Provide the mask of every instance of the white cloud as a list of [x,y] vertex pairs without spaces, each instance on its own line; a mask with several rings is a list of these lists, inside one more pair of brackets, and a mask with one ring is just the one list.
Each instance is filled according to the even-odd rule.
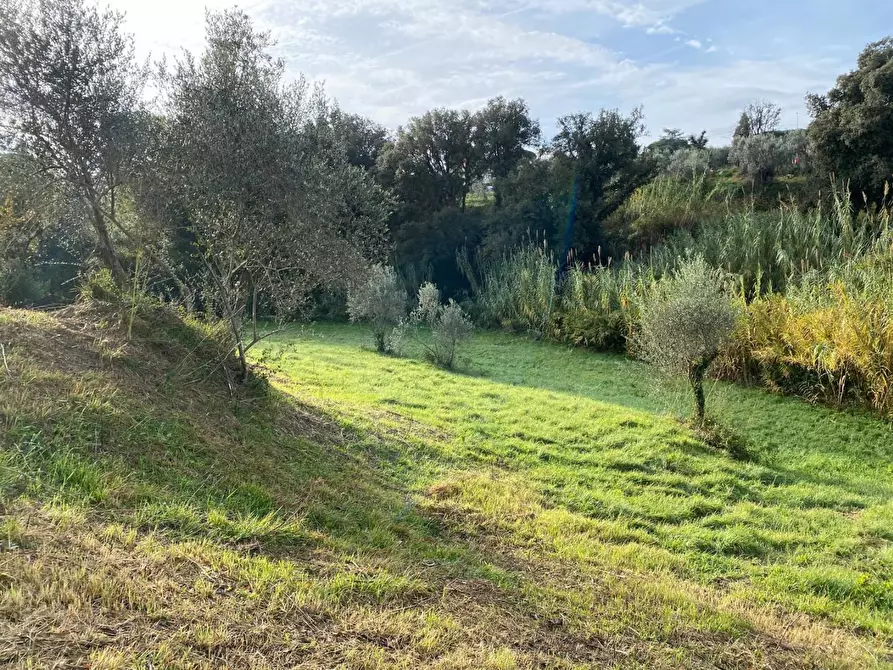
[[[648,123],[657,133],[661,127],[706,128],[715,142],[730,134],[739,110],[752,99],[766,97],[784,105],[794,116],[807,89],[819,90],[831,84],[845,64],[824,62],[808,52],[777,62],[735,61],[725,45],[714,67],[687,65],[683,43],[707,53],[717,51],[711,40],[688,39],[670,23],[680,20],[681,12],[705,0],[642,0],[635,2],[601,0],[430,0],[242,0],[241,7],[279,40],[278,54],[284,58],[292,77],[302,72],[312,79],[326,81],[326,89],[346,109],[366,115],[393,128],[409,118],[435,106],[477,106],[496,95],[526,98],[548,134],[557,115],[615,105],[626,111],[643,103]],[[205,7],[222,10],[235,0],[110,0],[128,14],[127,28],[135,34],[140,55],[177,53],[182,46],[194,51],[202,49]],[[679,44],[650,58],[622,56],[605,46],[597,34],[621,26],[653,35],[674,35]],[[664,59],[678,57],[684,62],[669,64]]]
[[654,34],[669,35],[677,33],[678,31],[671,27],[663,23],[660,23],[647,28],[646,32],[649,34]]
[[636,2],[617,0],[539,0],[532,3],[539,8],[544,8],[557,13],[566,13],[584,11],[591,11],[613,18],[625,26],[651,29],[650,32],[661,32],[658,28],[683,11],[691,7],[709,1],[707,0],[640,0]]

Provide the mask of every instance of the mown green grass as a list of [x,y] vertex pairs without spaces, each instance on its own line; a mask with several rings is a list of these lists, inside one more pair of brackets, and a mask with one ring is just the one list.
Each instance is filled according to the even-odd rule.
[[354,326],[297,327],[268,340],[255,359],[268,369],[272,389],[256,382],[233,397],[195,350],[209,333],[197,324],[161,320],[146,340],[126,341],[107,307],[62,318],[0,310],[0,341],[12,342],[0,380],[0,663],[13,667],[316,668],[883,668],[890,650],[890,533],[888,427],[869,418],[822,410],[759,392],[723,387],[710,400],[746,439],[750,460],[738,460],[704,445],[671,416],[680,398],[660,390],[647,369],[628,361],[497,334],[479,334],[458,373],[435,369],[411,348],[404,358],[382,357],[365,348],[367,332]]
[[[460,373],[434,369],[410,351],[404,359],[384,358],[362,348],[367,337],[361,328],[326,326],[278,337],[266,347],[283,374],[277,379],[304,402],[322,407],[363,430],[392,431],[405,439],[405,447],[382,457],[382,464],[418,492],[442,479],[458,478],[469,488],[488,486],[476,474],[497,472],[510,477],[513,486],[529,488],[549,511],[538,527],[495,510],[478,510],[521,544],[547,539],[555,555],[617,567],[669,573],[705,585],[716,585],[745,600],[776,604],[888,639],[893,635],[893,439],[890,426],[867,416],[821,408],[758,391],[718,385],[709,400],[716,416],[744,441],[748,455],[743,460],[705,446],[670,416],[685,398],[670,393],[648,368],[627,360],[491,333],[482,334],[464,351],[468,361]],[[463,491],[464,499],[486,502],[486,494]]]

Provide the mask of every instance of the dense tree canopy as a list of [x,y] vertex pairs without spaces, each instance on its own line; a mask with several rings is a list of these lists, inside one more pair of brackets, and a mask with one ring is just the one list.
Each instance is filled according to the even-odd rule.
[[530,150],[539,143],[541,136],[539,123],[531,117],[526,103],[522,100],[507,100],[501,96],[490,101],[475,117],[476,138],[483,150],[484,166],[493,179],[497,208],[501,205],[504,187],[503,181],[509,177],[523,159],[532,155]]
[[835,174],[838,178],[850,181],[855,193],[865,192],[874,200],[882,195],[885,182],[893,178],[893,36],[867,46],[859,57],[857,69],[838,78],[836,85],[825,95],[811,95],[806,98],[814,119],[809,128],[809,136],[815,147],[817,168],[825,174]]
[[475,136],[475,130],[471,113],[465,110],[435,109],[411,120],[405,128],[400,128],[395,144],[382,155],[382,180],[395,190],[405,208],[404,217],[410,219],[434,213],[445,207],[464,207],[467,196],[476,180],[482,175],[484,153]]
[[124,232],[115,215],[115,198],[140,154],[135,141],[143,75],[135,60],[132,39],[121,31],[122,16],[109,10],[101,11],[82,0],[8,0],[0,5],[0,102],[6,143],[30,156],[48,174],[67,183],[89,206],[102,260],[120,282],[125,274],[108,229],[111,225]]
[[588,256],[603,241],[601,227],[606,218],[622,205],[629,195],[653,176],[655,164],[644,155],[638,143],[639,138],[644,134],[643,115],[639,108],[626,117],[616,110],[602,110],[596,117],[589,113],[580,113],[562,117],[558,122],[559,130],[551,145],[551,150],[555,158],[558,175],[573,203],[565,246],[571,246]]

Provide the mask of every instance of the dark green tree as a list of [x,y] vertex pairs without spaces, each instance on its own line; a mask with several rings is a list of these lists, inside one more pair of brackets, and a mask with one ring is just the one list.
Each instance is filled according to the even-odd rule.
[[557,197],[566,199],[570,203],[569,224],[564,241],[564,248],[574,248],[580,256],[588,257],[603,243],[602,224],[634,191],[653,177],[655,170],[655,163],[640,150],[638,139],[645,133],[642,110],[636,109],[626,117],[617,110],[602,110],[596,117],[589,113],[579,113],[559,118],[559,131],[550,145],[556,162],[555,170]]
[[885,182],[893,178],[893,36],[868,45],[859,57],[857,69],[839,77],[835,86],[825,95],[810,94],[806,99],[813,119],[807,131],[815,151],[815,168],[823,173],[836,175],[840,179],[848,180],[855,196],[864,193],[875,202],[883,197]]
[[493,179],[496,206],[501,207],[503,199],[504,182],[517,167],[522,160],[532,155],[531,149],[539,143],[541,136],[539,122],[530,116],[528,105],[523,99],[507,100],[501,96],[489,101],[487,105],[473,116],[473,121],[475,125],[477,142],[482,149],[484,167]]
[[652,152],[664,154],[669,156],[678,151],[690,147],[690,142],[685,137],[683,131],[677,128],[664,128],[661,137],[649,145],[649,148]]
[[389,134],[386,128],[363,116],[345,112],[337,107],[333,107],[328,115],[316,122],[319,138],[343,146],[349,164],[374,172],[376,168],[379,157],[389,144]]
[[706,149],[709,143],[706,130],[700,133],[700,135],[689,135],[687,141],[688,147],[701,150]]
[[484,167],[484,152],[476,136],[473,116],[467,111],[435,109],[411,120],[406,127],[399,129],[395,142],[380,157],[380,181],[396,192],[402,205],[401,219],[416,220],[449,207],[456,207],[464,210],[467,196],[474,184],[482,178]]
[[735,139],[742,138],[750,138],[753,134],[750,118],[746,111],[741,113],[738,123],[734,131],[733,136]]

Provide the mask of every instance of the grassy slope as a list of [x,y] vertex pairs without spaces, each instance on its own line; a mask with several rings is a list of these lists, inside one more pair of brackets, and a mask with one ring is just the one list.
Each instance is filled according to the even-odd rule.
[[646,371],[628,362],[499,335],[483,335],[470,350],[470,375],[441,372],[414,358],[390,359],[361,349],[362,329],[323,326],[312,333],[292,332],[269,341],[264,359],[274,371],[274,391],[228,399],[218,378],[188,355],[203,334],[165,321],[127,343],[108,316],[83,311],[58,318],[11,311],[0,312],[0,342],[6,343],[8,372],[0,365],[0,473],[3,550],[0,557],[0,662],[21,666],[161,667],[556,668],[605,667],[867,667],[883,664],[893,633],[889,576],[893,567],[890,429],[872,420],[818,409],[756,392],[726,389],[714,401],[747,438],[753,460],[739,462],[705,447],[662,413]]

